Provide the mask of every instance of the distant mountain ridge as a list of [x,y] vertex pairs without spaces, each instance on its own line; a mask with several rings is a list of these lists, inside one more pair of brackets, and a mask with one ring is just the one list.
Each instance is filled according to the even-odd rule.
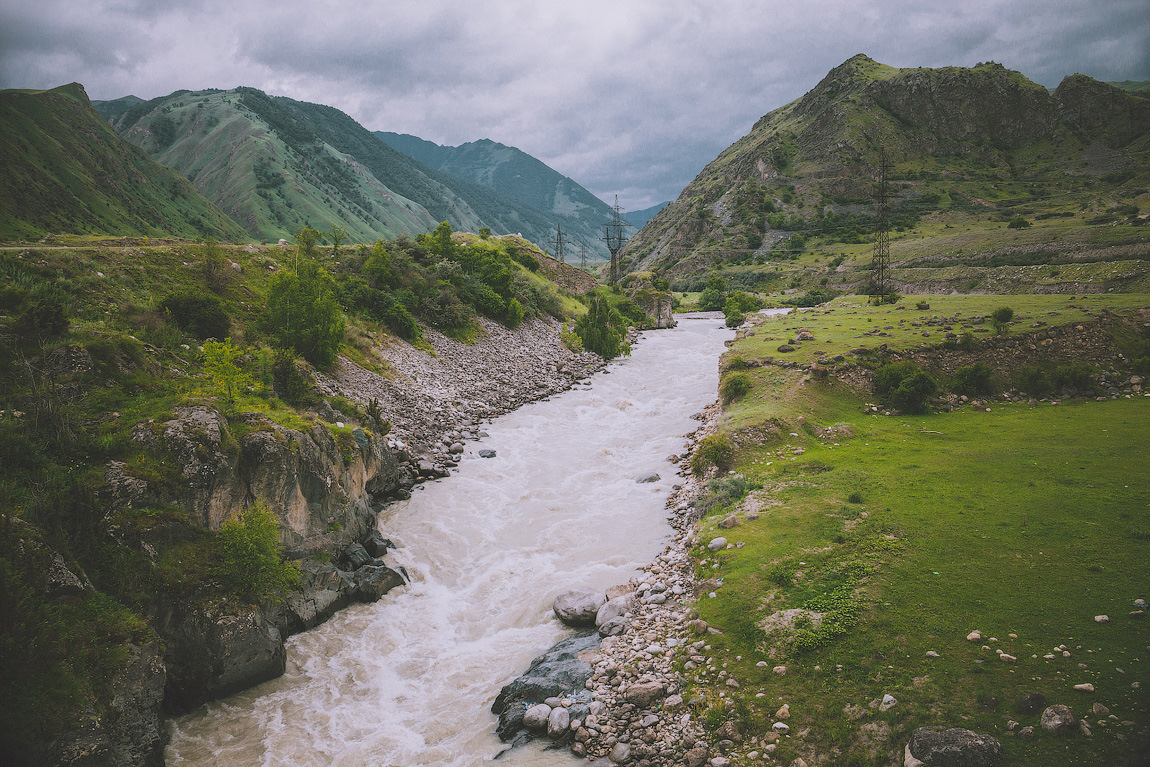
[[642,210],[625,212],[621,214],[622,218],[637,228],[640,229],[659,212],[672,203],[666,201]]
[[622,257],[628,269],[668,269],[673,274],[692,274],[718,261],[744,262],[753,256],[761,258],[795,232],[813,236],[851,219],[856,229],[874,220],[873,191],[882,152],[891,164],[893,204],[912,215],[959,209],[1036,214],[1071,215],[1073,198],[1087,184],[1118,201],[1131,200],[1150,183],[1150,99],[1080,75],[1068,76],[1054,93],[993,61],[973,67],[896,69],[859,54],[830,71],[808,94],[760,118],[749,132],[707,165],[672,205],[657,214],[625,247]]
[[443,146],[409,134],[375,131],[374,135],[391,147],[441,172],[473,182],[507,195],[555,217],[564,228],[564,234],[585,245],[596,260],[607,257],[608,252],[600,240],[603,225],[611,216],[611,207],[574,181],[521,150],[487,139],[482,139],[457,146]]
[[357,242],[428,232],[443,220],[457,230],[476,231],[486,226],[497,234],[519,233],[542,247],[553,241],[557,225],[568,231],[569,220],[465,177],[443,172],[387,145],[343,112],[331,107],[269,95],[253,88],[242,87],[230,90],[179,91],[147,102],[128,97],[96,105],[108,114],[112,125],[127,139],[188,178],[239,223],[251,237],[269,241],[292,237],[302,225],[328,232],[338,225]]
[[0,239],[34,239],[54,233],[144,236],[212,237],[224,240],[246,241],[246,233],[215,205],[208,201],[189,181],[122,139],[92,106],[81,84],[75,83],[44,91],[18,90],[0,91]]

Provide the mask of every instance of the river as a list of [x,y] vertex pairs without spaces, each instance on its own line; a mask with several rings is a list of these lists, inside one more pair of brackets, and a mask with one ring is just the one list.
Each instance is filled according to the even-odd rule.
[[[469,444],[455,476],[420,486],[409,501],[393,503],[380,517],[380,529],[400,547],[385,558],[389,565],[405,567],[412,581],[373,604],[347,608],[323,625],[289,639],[285,675],[174,720],[166,765],[396,767],[422,765],[474,765],[501,752],[489,707],[502,686],[526,669],[531,659],[570,633],[552,616],[551,603],[558,593],[576,587],[603,589],[627,581],[663,550],[672,535],[663,504],[677,478],[667,456],[684,451],[684,436],[699,425],[691,417],[716,398],[718,358],[731,334],[718,314],[681,316],[677,329],[646,332],[629,357],[616,361],[586,384],[503,416],[486,427],[487,437]],[[505,754],[499,761],[509,765],[561,765],[578,763],[570,754],[533,744]],[[639,484],[636,478],[656,471],[660,481]],[[479,459],[479,449],[496,450],[496,458]]]

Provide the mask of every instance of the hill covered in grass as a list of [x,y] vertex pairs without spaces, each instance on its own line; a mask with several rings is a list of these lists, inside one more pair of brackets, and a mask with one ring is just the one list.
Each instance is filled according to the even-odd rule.
[[30,240],[57,233],[135,236],[169,236],[244,241],[248,235],[183,177],[122,139],[93,108],[82,86],[75,83],[47,91],[9,90],[0,92],[0,240]]
[[970,247],[934,249],[931,239],[952,229],[994,231],[973,252],[984,253],[1016,245],[1011,235],[1026,228],[1030,247],[1068,239],[1108,245],[1145,242],[1144,216],[1150,204],[1150,99],[1080,75],[1068,76],[1054,93],[995,63],[966,67],[896,69],[859,54],[834,69],[806,95],[760,118],[751,131],[712,161],[677,198],[628,243],[622,255],[630,269],[658,269],[673,277],[696,274],[714,265],[778,263],[819,254],[824,262],[843,255],[836,266],[865,258],[875,222],[875,195],[882,155],[886,156],[893,261],[902,260],[902,242],[920,252],[962,257],[972,253]]
[[377,131],[375,135],[390,146],[439,171],[477,183],[507,195],[555,217],[575,245],[577,256],[579,244],[586,245],[590,259],[604,260],[610,255],[601,241],[604,223],[612,216],[610,207],[570,178],[563,175],[536,158],[516,148],[486,139],[466,143],[459,146],[443,146],[411,135]]
[[331,107],[268,95],[255,89],[242,87],[231,90],[181,91],[121,110],[111,118],[113,126],[126,138],[185,176],[240,223],[252,237],[265,241],[291,237],[303,226],[329,232],[338,225],[356,242],[429,232],[445,220],[456,230],[477,231],[485,226],[497,234],[519,234],[542,246],[554,238],[555,224],[564,220],[484,185],[434,169],[389,146],[343,112]]

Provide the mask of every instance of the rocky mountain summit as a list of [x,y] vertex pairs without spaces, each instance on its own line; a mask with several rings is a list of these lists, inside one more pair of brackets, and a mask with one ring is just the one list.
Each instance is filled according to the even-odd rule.
[[829,216],[874,216],[874,186],[883,154],[890,165],[892,204],[916,215],[935,210],[997,210],[1001,205],[988,194],[998,184],[1020,184],[1012,198],[1034,206],[1088,183],[1133,196],[1150,174],[1147,156],[1150,128],[1150,99],[1080,75],[1068,76],[1054,93],[993,61],[970,68],[957,67],[896,69],[859,54],[833,69],[806,95],[761,117],[748,134],[726,149],[628,243],[621,255],[631,270],[657,269],[676,277],[700,271],[717,260],[741,261],[751,254],[764,256],[793,232],[813,233],[827,230]]

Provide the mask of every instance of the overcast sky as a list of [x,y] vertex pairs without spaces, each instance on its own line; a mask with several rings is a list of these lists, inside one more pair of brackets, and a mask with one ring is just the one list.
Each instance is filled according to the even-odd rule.
[[1075,71],[1103,80],[1150,80],[1150,0],[790,0],[535,0],[82,0],[0,0],[0,87],[47,88],[78,80],[94,100],[133,94],[148,99],[180,89],[255,87],[274,94],[338,107],[370,129],[410,133],[444,145],[489,138],[529,152],[609,202],[616,193],[625,209],[636,210],[673,197],[719,152],[750,129],[758,117],[806,93],[832,68],[858,52],[897,67],[962,65],[995,60],[1050,88]]

